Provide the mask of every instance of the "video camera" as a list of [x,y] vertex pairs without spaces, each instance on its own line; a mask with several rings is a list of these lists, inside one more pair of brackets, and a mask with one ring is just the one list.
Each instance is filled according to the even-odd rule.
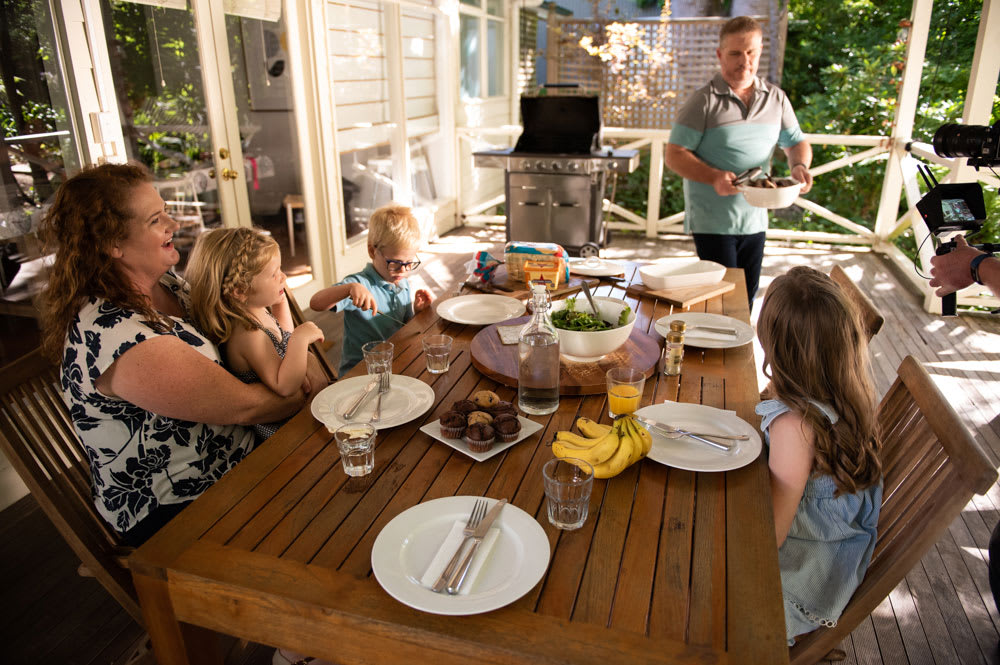
[[[938,237],[958,231],[978,232],[986,218],[985,204],[981,185],[977,182],[971,183],[938,183],[927,166],[920,164],[917,169],[929,189],[916,206],[931,233]],[[967,164],[975,168],[1000,166],[1000,121],[991,126],[948,124],[942,125],[935,133],[933,140],[934,151],[940,156],[950,158],[968,158]],[[956,314],[956,293],[942,296],[942,316],[952,316]],[[935,251],[937,255],[947,254],[957,246],[953,240],[939,244]],[[1000,244],[986,243],[971,246],[988,253],[1000,252]]]

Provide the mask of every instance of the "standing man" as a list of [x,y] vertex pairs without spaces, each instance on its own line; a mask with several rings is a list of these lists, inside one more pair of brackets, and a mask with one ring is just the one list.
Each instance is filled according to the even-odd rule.
[[788,157],[792,177],[804,183],[802,193],[808,192],[813,182],[809,169],[812,158],[811,145],[805,141],[787,96],[780,88],[756,76],[762,49],[762,27],[754,18],[736,17],[725,23],[720,32],[720,45],[716,52],[721,70],[707,85],[695,92],[682,108],[675,120],[664,158],[668,167],[684,178],[685,212],[685,231],[692,233],[699,258],[744,269],[751,308],[758,285],[768,221],[767,209],[751,207],[733,184],[737,173],[758,166],[767,171],[775,146],[781,147]]

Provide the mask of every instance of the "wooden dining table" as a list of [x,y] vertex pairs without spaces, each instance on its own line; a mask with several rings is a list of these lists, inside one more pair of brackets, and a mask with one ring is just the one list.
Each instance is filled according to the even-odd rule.
[[[328,427],[314,419],[308,406],[147,542],[129,560],[156,658],[161,665],[221,662],[217,632],[341,663],[526,663],[786,663],[788,658],[767,466],[763,454],[744,467],[723,472],[691,472],[643,459],[614,478],[594,481],[589,518],[580,530],[562,531],[548,524],[541,469],[553,456],[549,445],[557,430],[569,430],[580,415],[608,423],[605,394],[564,396],[555,414],[529,417],[543,427],[538,433],[481,463],[421,432],[457,401],[487,388],[516,403],[516,389],[491,381],[472,366],[469,344],[481,327],[448,322],[429,309],[415,316],[390,339],[395,345],[394,373],[417,378],[431,386],[436,400],[429,410],[407,423],[378,432],[373,473],[363,478],[346,477]],[[551,555],[545,575],[526,594],[499,609],[466,616],[446,616],[413,609],[389,596],[372,573],[372,549],[379,532],[396,516],[420,503],[452,495],[503,498],[536,519],[547,537]],[[758,394],[752,344],[726,349],[687,348],[680,377],[655,373],[645,384],[642,405],[672,400],[729,409],[756,427]],[[665,302],[625,295],[627,281],[639,281],[636,264],[628,262],[624,282],[601,282],[597,294],[625,298],[636,312],[636,328],[656,338],[654,321],[673,312]],[[749,310],[742,272],[731,268],[725,279],[737,282],[735,290],[691,307],[690,311],[718,313],[749,321]],[[420,339],[430,333],[446,333],[455,339],[449,372],[435,375],[426,372]]]

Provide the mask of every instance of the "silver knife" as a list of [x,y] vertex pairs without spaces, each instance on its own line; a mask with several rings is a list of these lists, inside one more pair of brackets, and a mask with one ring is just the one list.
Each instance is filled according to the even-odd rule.
[[703,325],[694,325],[686,327],[689,330],[702,330],[714,333],[734,336],[738,335],[736,329],[718,327]]
[[507,498],[500,500],[491,508],[472,535],[473,543],[449,581],[447,588],[449,594],[454,595],[458,593],[471,565],[473,559],[482,541],[488,533],[493,523],[507,503]]
[[342,414],[342,419],[347,420],[353,417],[361,406],[372,393],[374,389],[378,386],[379,380],[379,375],[373,375],[373,378],[369,382],[363,392],[349,409]]

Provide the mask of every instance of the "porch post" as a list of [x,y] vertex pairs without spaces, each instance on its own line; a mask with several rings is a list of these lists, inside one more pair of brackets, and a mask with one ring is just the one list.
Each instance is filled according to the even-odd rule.
[[[896,224],[903,180],[900,166],[903,159],[909,158],[904,146],[911,140],[931,16],[933,0],[913,0],[910,32],[901,88],[891,135],[889,156],[887,161],[875,225],[876,247],[882,242],[888,242],[887,238]],[[927,246],[928,259],[933,250]]]
[[[411,163],[407,130],[407,119],[402,47],[403,43],[400,6],[394,2],[387,2],[382,5],[385,22],[385,51],[389,114],[393,127],[390,133],[390,141],[392,160],[393,197],[396,202],[409,206],[413,205],[411,174]],[[402,159],[394,158],[401,155]]]

